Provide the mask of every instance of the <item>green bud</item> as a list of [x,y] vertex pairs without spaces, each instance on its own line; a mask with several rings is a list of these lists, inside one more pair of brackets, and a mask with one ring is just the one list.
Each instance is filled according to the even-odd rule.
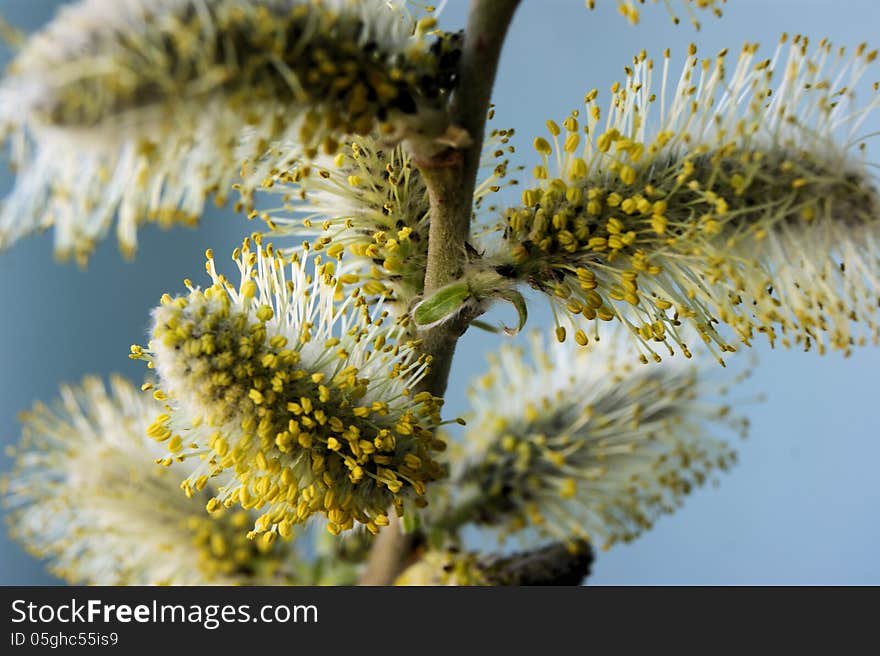
[[473,296],[468,282],[457,282],[440,289],[416,305],[413,311],[413,319],[418,328],[429,328],[449,320],[465,306]]

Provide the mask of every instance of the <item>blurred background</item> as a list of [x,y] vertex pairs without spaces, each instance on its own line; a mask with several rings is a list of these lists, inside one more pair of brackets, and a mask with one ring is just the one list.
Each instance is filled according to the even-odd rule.
[[[737,398],[766,394],[767,401],[744,408],[752,423],[751,438],[739,446],[740,464],[721,478],[721,486],[696,491],[677,514],[661,519],[653,530],[632,544],[617,546],[597,557],[591,584],[880,584],[880,489],[876,472],[880,456],[880,419],[875,415],[880,379],[880,348],[858,348],[852,357],[772,350],[760,344],[758,369]],[[130,343],[145,343],[148,314],[163,292],[180,293],[185,276],[200,284],[204,249],[212,246],[218,254],[229,253],[254,226],[228,210],[210,210],[197,230],[177,229],[166,233],[148,225],[139,235],[140,247],[134,262],[123,261],[112,236],[101,244],[85,270],[52,259],[52,233],[24,240],[0,255],[0,442],[16,443],[21,431],[15,415],[37,400],[52,401],[61,382],[78,382],[85,374],[120,372],[139,382],[144,365],[127,359]],[[702,30],[696,33],[676,0],[671,0],[683,23],[674,27],[662,5],[642,7],[642,24],[632,27],[616,13],[616,0],[599,0],[597,11],[587,12],[583,0],[523,0],[504,51],[494,98],[497,108],[494,127],[516,127],[517,159],[532,165],[531,138],[545,132],[544,120],[564,118],[590,88],[597,87],[606,100],[611,82],[623,78],[623,68],[642,47],[655,57],[670,46],[674,62],[682,62],[688,43],[695,42],[706,57],[727,46],[735,51],[746,41],[760,41],[768,53],[783,31],[830,38],[836,45],[854,46],[865,40],[875,48],[880,6],[875,0],[729,0],[720,21],[701,11]],[[449,416],[466,411],[465,384],[484,368],[484,354],[496,348],[499,337],[472,331],[460,342],[449,390]],[[0,536],[0,584],[58,584],[36,561],[7,539],[5,529]],[[0,13],[10,23],[31,32],[50,19],[60,2],[53,0],[0,0]],[[448,0],[440,20],[445,29],[464,27],[467,0]],[[546,323],[548,313],[536,306],[531,327]],[[5,191],[12,180],[5,169],[0,173],[0,190]],[[880,161],[880,142],[868,145],[873,161]],[[864,132],[880,130],[880,116],[875,116]],[[7,471],[11,462],[4,457],[0,465]]]

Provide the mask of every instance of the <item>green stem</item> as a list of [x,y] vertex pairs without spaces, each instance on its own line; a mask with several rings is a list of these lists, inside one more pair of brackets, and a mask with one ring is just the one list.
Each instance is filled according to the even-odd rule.
[[[471,5],[459,73],[459,79],[450,109],[452,124],[466,131],[471,140],[467,147],[456,151],[447,151],[424,160],[415,153],[416,160],[429,191],[431,203],[428,261],[425,275],[424,294],[429,294],[460,277],[466,260],[466,243],[470,236],[473,201],[491,95],[503,42],[519,0],[474,0]],[[445,392],[456,343],[475,316],[463,315],[421,334],[423,341],[422,350],[432,357],[432,368],[421,387],[441,397]]]
[[[465,131],[470,139],[466,147],[428,154],[413,152],[414,159],[427,186],[431,202],[428,253],[423,292],[429,294],[460,277],[466,261],[466,244],[470,236],[474,194],[491,94],[503,43],[519,0],[472,0],[459,69],[459,80],[450,104],[450,116],[452,125]],[[431,357],[431,369],[419,388],[439,397],[444,395],[457,341],[475,316],[464,313],[453,319],[421,333],[422,351]],[[360,583],[370,585],[389,585],[398,576],[410,556],[415,543],[415,537],[405,533],[393,522],[377,538]]]

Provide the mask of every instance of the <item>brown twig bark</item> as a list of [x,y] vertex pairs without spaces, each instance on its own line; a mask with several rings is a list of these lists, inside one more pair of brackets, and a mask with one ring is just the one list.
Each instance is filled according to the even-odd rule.
[[594,552],[589,542],[581,540],[571,543],[554,543],[529,551],[506,556],[486,559],[479,564],[482,575],[488,584],[494,585],[517,586],[571,586],[578,585],[589,575],[594,558]]

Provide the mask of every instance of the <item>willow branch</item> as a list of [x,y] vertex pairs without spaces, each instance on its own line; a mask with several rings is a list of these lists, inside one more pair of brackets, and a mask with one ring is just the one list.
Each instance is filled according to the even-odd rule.
[[[460,277],[466,258],[466,243],[470,236],[473,201],[489,105],[503,42],[519,0],[474,0],[471,5],[459,71],[457,90],[452,100],[450,112],[453,125],[464,130],[470,138],[467,148],[445,151],[424,161],[415,153],[416,160],[429,191],[431,204],[428,260],[425,277],[424,291],[427,295]],[[444,395],[456,343],[474,317],[465,313],[422,334],[424,352],[432,357],[431,371],[422,386],[437,396]]]
[[421,542],[422,534],[414,533],[403,533],[400,520],[394,520],[381,531],[375,540],[368,559],[366,567],[358,584],[367,586],[382,585],[391,585],[409,564],[409,560],[417,544]]
[[[519,0],[472,0],[459,69],[459,81],[450,106],[451,124],[468,134],[467,146],[429,154],[413,152],[414,159],[427,186],[431,203],[428,253],[424,284],[426,295],[457,279],[462,273],[466,258],[466,243],[470,236],[473,199],[490,99],[503,42]],[[419,387],[439,397],[444,395],[457,341],[475,317],[466,312],[421,334],[422,351],[431,357],[431,369]],[[377,537],[361,582],[366,585],[386,585],[392,583],[402,570],[413,548],[415,538],[402,532],[397,524],[393,523]]]
[[479,564],[482,574],[487,582],[493,585],[522,586],[540,585],[567,586],[578,585],[589,575],[594,557],[592,546],[587,542],[582,540],[572,543],[555,543],[530,551],[487,560]]

